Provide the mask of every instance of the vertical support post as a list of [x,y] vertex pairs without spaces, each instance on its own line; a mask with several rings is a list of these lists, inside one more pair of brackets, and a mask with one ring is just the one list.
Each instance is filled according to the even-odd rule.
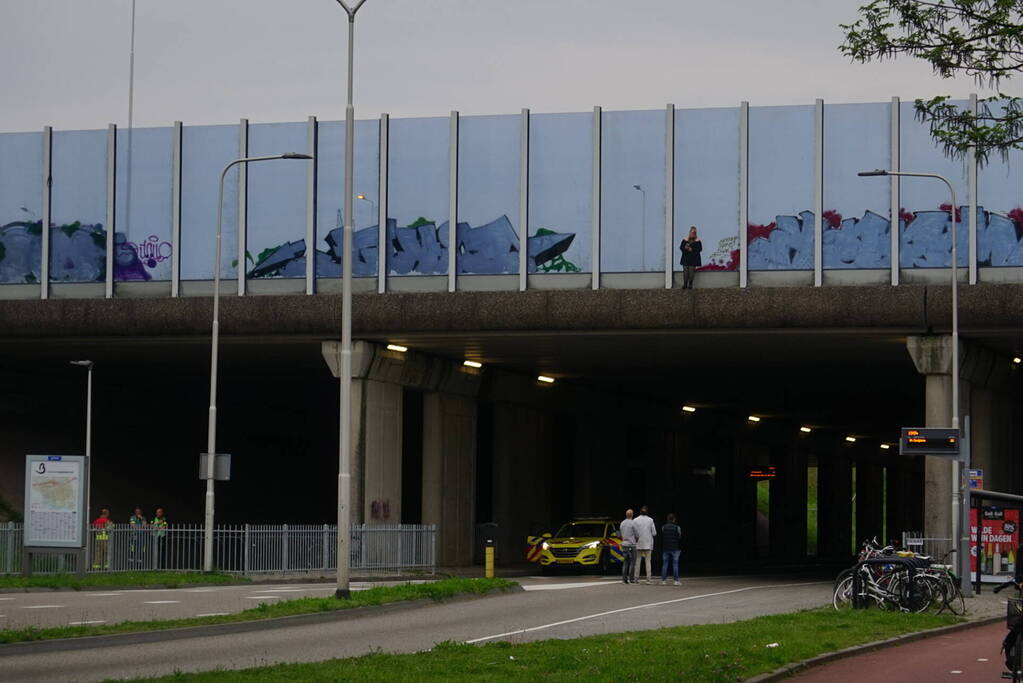
[[600,289],[601,257],[601,217],[602,195],[601,191],[602,163],[602,108],[596,105],[593,110],[592,137],[592,197],[591,204],[592,222],[591,245],[591,288],[595,290]]
[[40,298],[44,300],[49,298],[50,277],[49,273],[50,255],[50,225],[52,221],[52,159],[53,135],[51,126],[45,126],[43,130],[42,145],[42,196],[41,217]]
[[664,228],[664,289],[672,289],[673,271],[674,209],[675,167],[675,104],[667,104],[665,118],[665,205]]
[[172,195],[171,218],[171,296],[177,298],[180,294],[180,266],[182,209],[182,175],[183,127],[181,121],[176,121],[173,126],[172,137]]
[[289,542],[288,525],[284,523],[283,528],[281,551],[281,563],[282,571],[287,571],[289,563],[288,561],[289,555]]
[[316,116],[309,116],[307,120],[307,154],[312,157],[307,169],[306,220],[305,245],[306,270],[305,275],[305,291],[306,295],[315,293],[316,263],[316,223],[318,203],[318,124]]
[[329,563],[328,558],[330,557],[329,546],[329,528],[327,524],[323,524],[321,533],[322,555],[322,563],[321,570],[325,572],[328,568]]
[[749,104],[746,100],[740,103],[739,132],[739,217],[739,246],[740,252],[739,275],[739,288],[746,288],[748,284],[748,194],[749,156]]
[[[238,170],[238,206],[237,229],[238,254],[237,279],[237,291],[239,296],[244,296],[246,291],[247,241],[247,164],[240,164]],[[239,123],[239,158],[248,158],[249,142],[249,126],[248,119],[242,118]]]
[[457,290],[457,255],[458,185],[459,150],[459,115],[458,111],[451,111],[450,116],[449,147],[449,211],[448,238],[448,280],[447,287],[449,293]]
[[377,208],[378,212],[378,274],[377,293],[386,293],[388,272],[387,259],[388,249],[387,230],[389,163],[389,115],[383,112],[380,117],[379,128],[379,148],[378,157],[379,161],[378,196]]
[[519,186],[519,252],[518,256],[519,278],[518,287],[519,291],[527,290],[528,266],[529,210],[529,163],[530,141],[530,112],[529,108],[522,108],[520,115],[520,163]]
[[[977,251],[977,233],[978,229],[977,220],[978,198],[978,164],[975,145],[969,147],[966,158],[968,181],[969,205],[968,239],[968,281],[970,285],[977,284],[978,278]],[[970,95],[969,106],[974,119],[978,112],[978,97],[975,93]]]
[[823,226],[824,158],[824,100],[819,98],[815,100],[814,128],[815,141],[814,146],[815,153],[814,162],[814,207],[813,211],[815,217],[813,229],[814,249],[814,287],[820,287],[823,283]]
[[[109,124],[107,132],[106,187],[106,227],[105,264],[105,298],[113,298],[113,289],[114,239],[116,228],[116,205],[117,129],[116,124]],[[126,221],[131,220],[126,215]]]
[[[900,220],[901,199],[900,195],[901,187],[900,176],[890,175],[890,250],[891,286],[898,286],[900,277],[900,241],[901,237]],[[890,161],[889,168],[893,171],[900,171],[901,156],[900,125],[900,114],[901,106],[899,97],[892,97],[890,116]]]
[[244,526],[243,537],[244,548],[243,549],[243,574],[248,574],[250,559],[250,524],[246,523]]

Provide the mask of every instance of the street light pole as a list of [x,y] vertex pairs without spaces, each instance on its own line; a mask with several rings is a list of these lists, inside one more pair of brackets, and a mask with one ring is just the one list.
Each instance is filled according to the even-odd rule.
[[374,200],[365,195],[360,193],[361,194],[356,195],[356,199],[366,201],[371,204],[373,220],[378,220],[377,211],[377,206]]
[[80,360],[76,361],[70,361],[70,365],[85,367],[87,371],[86,423],[85,451],[86,471],[86,489],[85,493],[86,499],[85,503],[86,511],[86,522],[88,522],[90,513],[91,495],[91,456],[92,412],[92,383],[94,362],[90,360]]
[[[951,429],[959,429],[959,356],[957,252],[957,222],[956,217],[957,207],[954,187],[948,179],[941,175],[928,173],[879,170],[860,172],[858,176],[902,176],[928,178],[940,180],[946,185],[950,193],[951,257],[952,336],[951,379]],[[961,523],[960,514],[964,493],[961,478],[960,461],[957,457],[953,462],[952,501],[952,541],[956,549],[960,566],[967,566],[966,545],[962,539],[964,525]],[[892,224],[897,226],[897,217],[892,217]],[[969,573],[965,572],[960,575],[967,577],[967,587]]]
[[[232,161],[225,165],[219,178],[219,185],[215,242],[213,310],[211,342],[210,393],[208,419],[207,461],[205,474],[207,481],[205,500],[204,546],[204,571],[209,572],[213,570],[214,483],[216,444],[216,413],[218,356],[220,275],[224,182],[227,173],[233,166],[252,162],[282,159],[312,159],[309,155],[294,153],[284,153],[275,155],[239,158]],[[246,264],[240,263],[238,268],[244,268]]]
[[351,328],[351,294],[353,199],[354,147],[353,67],[354,57],[354,29],[356,13],[367,0],[357,0],[353,6],[342,0],[336,0],[348,15],[348,48],[347,95],[345,129],[344,218],[342,248],[342,316],[340,386],[340,412],[337,539],[336,548],[337,583],[335,597],[347,599],[350,595],[350,582],[351,490],[350,486],[351,474],[350,438],[351,420],[351,359],[352,351]]

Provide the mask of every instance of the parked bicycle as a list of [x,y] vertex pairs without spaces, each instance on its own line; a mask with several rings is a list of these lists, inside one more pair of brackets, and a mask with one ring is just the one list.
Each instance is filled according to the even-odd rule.
[[1018,596],[1007,599],[1007,608],[1006,625],[1009,631],[1002,643],[1002,650],[1005,654],[1005,664],[1008,671],[1002,673],[1002,678],[1010,679],[1015,683],[1023,683],[1023,593],[1015,580],[1010,580],[996,587],[993,593],[997,593],[1011,586],[1015,588]]
[[[956,608],[952,599],[955,593],[951,586],[954,577],[946,567],[931,567],[931,558],[907,552],[897,552],[891,545],[880,549],[876,538],[864,542],[854,567],[843,571],[835,580],[833,602],[834,609],[840,609],[850,606],[856,598],[861,602],[883,609],[916,612],[932,611],[939,612],[947,608],[954,612]],[[854,593],[858,573],[860,593]],[[963,602],[962,611],[966,608]]]

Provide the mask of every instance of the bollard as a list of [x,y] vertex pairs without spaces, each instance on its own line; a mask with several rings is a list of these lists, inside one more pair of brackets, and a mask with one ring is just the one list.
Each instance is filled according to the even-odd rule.
[[494,561],[495,545],[493,539],[486,539],[485,544],[485,578],[494,578]]

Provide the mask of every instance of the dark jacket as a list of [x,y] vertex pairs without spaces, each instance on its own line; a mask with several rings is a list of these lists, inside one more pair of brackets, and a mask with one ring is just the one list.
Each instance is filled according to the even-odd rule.
[[[682,253],[680,264],[684,266],[693,266],[698,267],[702,265],[701,255],[702,247],[702,243],[699,239],[692,242],[684,240],[680,244],[680,250]],[[688,243],[691,249],[687,252],[684,247]]]
[[681,528],[676,524],[669,522],[663,525],[661,530],[662,546],[662,550],[666,552],[673,551],[681,549]]

